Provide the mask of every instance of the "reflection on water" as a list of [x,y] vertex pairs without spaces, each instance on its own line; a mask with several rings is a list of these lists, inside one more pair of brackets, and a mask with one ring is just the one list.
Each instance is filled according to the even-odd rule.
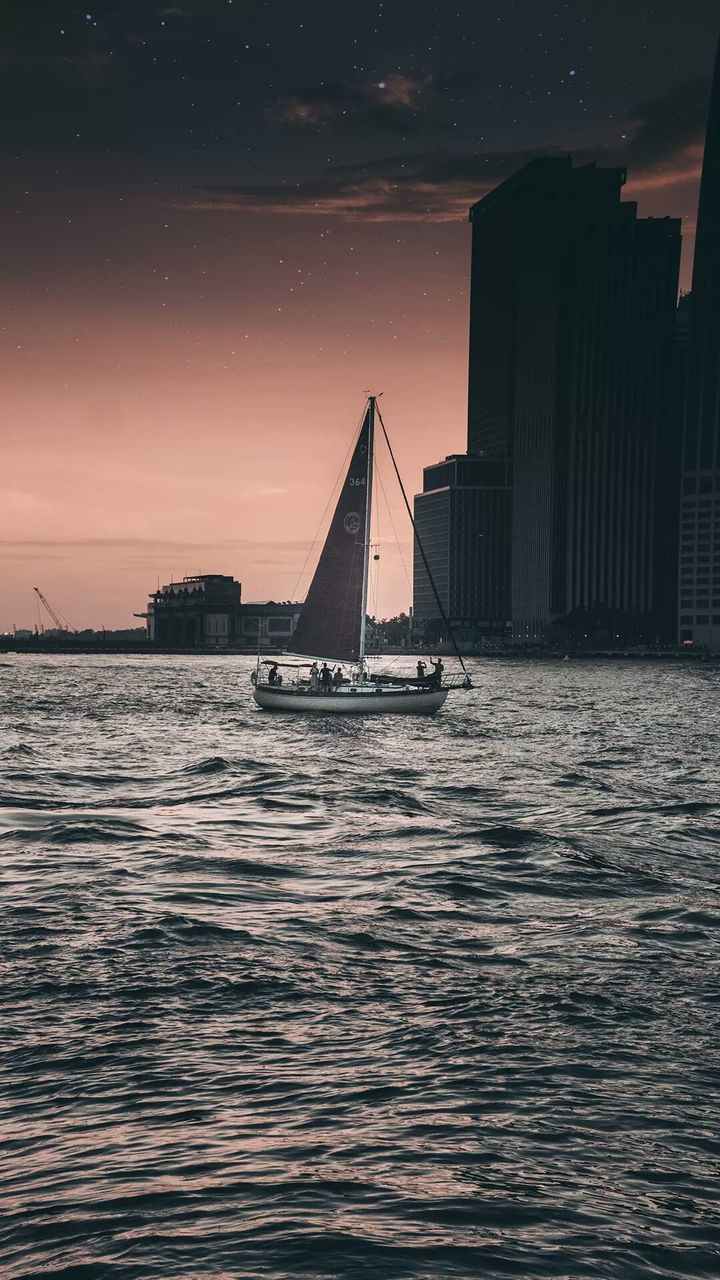
[[720,671],[652,666],[476,662],[473,692],[455,696],[435,720],[272,718],[250,702],[249,659],[13,658],[0,683],[1,916],[0,1271],[4,1280],[33,1276],[136,1278],[284,1277],[711,1277],[720,1273],[716,1212],[720,881]]

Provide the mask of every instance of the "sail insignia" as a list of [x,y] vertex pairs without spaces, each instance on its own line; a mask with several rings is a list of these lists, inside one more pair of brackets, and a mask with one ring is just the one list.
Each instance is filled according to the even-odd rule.
[[363,623],[363,589],[367,526],[368,486],[371,480],[371,450],[372,428],[370,404],[364,418],[319,561],[305,600],[297,626],[289,647],[294,653],[340,661],[357,661],[361,654],[361,635]]

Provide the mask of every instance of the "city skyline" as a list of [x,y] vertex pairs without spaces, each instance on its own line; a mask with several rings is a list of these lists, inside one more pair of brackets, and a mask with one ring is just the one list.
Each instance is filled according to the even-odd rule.
[[[439,19],[432,5],[408,6],[397,2],[359,15],[351,36],[325,3],[306,14],[280,3],[272,10],[189,3],[168,6],[104,5],[74,10],[62,25],[49,3],[12,16],[4,57],[3,107],[14,125],[2,148],[13,191],[2,212],[5,291],[2,331],[5,455],[0,533],[1,629],[31,623],[36,581],[76,626],[127,626],[156,580],[198,572],[234,573],[246,598],[289,599],[348,444],[366,385],[384,391],[387,420],[408,490],[420,491],[422,467],[466,446],[469,207],[533,155],[550,150],[629,168],[624,198],[638,201],[640,215],[683,218],[683,288],[689,288],[695,211],[717,18],[710,4],[690,3],[681,23],[670,5],[645,5],[630,16],[613,4],[599,17],[582,4],[559,15],[518,3],[510,23],[499,5],[479,16],[469,4]],[[394,614],[412,598],[398,558],[387,545],[378,614]]]

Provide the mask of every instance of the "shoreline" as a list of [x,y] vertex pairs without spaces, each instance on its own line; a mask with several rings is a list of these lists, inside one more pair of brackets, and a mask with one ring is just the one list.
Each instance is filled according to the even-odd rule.
[[[139,657],[181,656],[185,657],[232,656],[256,657],[257,649],[237,646],[196,646],[191,648],[138,642],[80,642],[54,640],[18,639],[3,636],[0,640],[0,654],[47,656],[129,655]],[[604,649],[570,650],[565,651],[511,648],[500,650],[475,649],[461,650],[463,658],[481,658],[496,661],[522,660],[531,661],[586,661],[591,660],[677,663],[698,662],[720,664],[720,654],[706,654],[699,650]],[[367,656],[374,658],[406,656],[411,659],[436,653],[452,657],[442,646],[437,650],[408,650],[394,646]],[[284,650],[264,645],[262,655],[280,656]]]

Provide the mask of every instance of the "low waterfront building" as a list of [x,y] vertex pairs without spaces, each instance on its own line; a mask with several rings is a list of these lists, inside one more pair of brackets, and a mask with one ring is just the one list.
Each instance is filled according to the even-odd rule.
[[258,646],[264,650],[271,648],[287,648],[289,644],[301,612],[302,602],[277,602],[271,600],[260,602],[249,602],[240,607],[240,642],[245,646]]
[[158,588],[151,596],[146,616],[148,636],[151,642],[162,646],[181,647],[226,647],[280,649],[288,647],[300,614],[302,603],[286,601],[241,602],[241,584],[229,575],[209,574],[191,576]]
[[149,640],[156,644],[182,647],[207,646],[223,647],[238,644],[240,633],[241,584],[229,575],[209,574],[185,577],[179,582],[172,582],[152,592],[147,613],[147,627]]

